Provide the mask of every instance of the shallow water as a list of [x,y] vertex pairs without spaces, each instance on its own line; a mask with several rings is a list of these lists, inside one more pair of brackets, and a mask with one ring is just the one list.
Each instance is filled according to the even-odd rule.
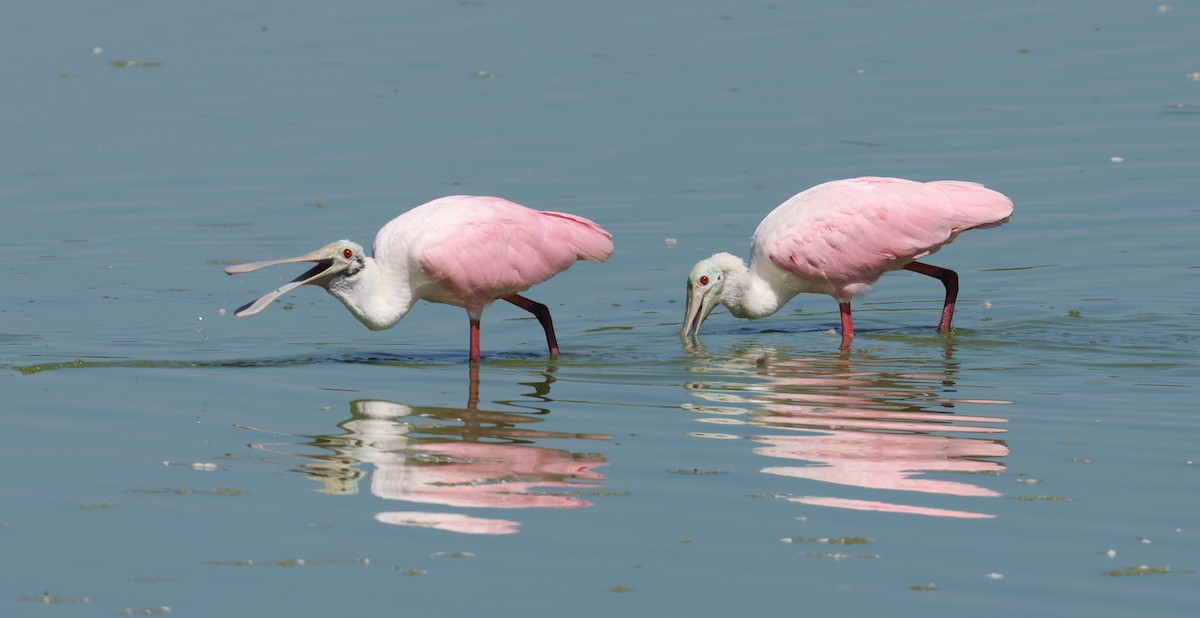
[[[5,21],[0,162],[8,241],[0,245],[3,448],[11,467],[0,489],[0,542],[9,565],[0,587],[0,614],[111,614],[254,615],[390,612],[699,616],[810,611],[933,615],[1190,615],[1196,606],[1198,433],[1194,396],[1200,365],[1197,230],[1200,8],[1187,3],[973,2],[742,4],[366,2],[334,6],[271,2],[193,5],[44,3],[13,9]],[[744,254],[758,219],[792,194],[824,180],[866,174],[977,180],[1011,195],[1017,207],[1010,225],[968,233],[929,261],[958,271],[964,284],[952,337],[936,335],[939,284],[907,272],[888,275],[854,308],[858,335],[850,352],[838,352],[836,303],[802,295],[773,317],[751,323],[714,313],[697,348],[680,345],[684,276],[696,260],[722,249]],[[548,362],[538,324],[503,302],[484,313],[482,367],[466,366],[466,319],[457,308],[421,304],[392,331],[369,332],[320,290],[301,289],[252,319],[235,320],[231,310],[299,273],[287,268],[229,279],[225,263],[298,254],[344,236],[366,244],[379,226],[406,208],[451,193],[482,193],[591,217],[615,234],[617,252],[607,265],[581,264],[528,294],[552,307],[564,356]]]

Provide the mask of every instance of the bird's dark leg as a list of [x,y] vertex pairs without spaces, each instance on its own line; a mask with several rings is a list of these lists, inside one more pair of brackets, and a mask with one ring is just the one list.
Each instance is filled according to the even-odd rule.
[[958,276],[956,272],[951,270],[914,261],[904,266],[905,269],[939,279],[944,284],[946,292],[944,306],[938,328],[939,332],[946,333],[950,331],[958,290]]
[[470,355],[469,362],[474,363],[479,363],[481,359],[480,348],[480,320],[475,318],[470,318]]
[[559,348],[557,342],[549,309],[545,305],[521,296],[517,294],[513,294],[502,299],[532,313],[537,319],[544,329],[549,350],[549,354],[551,358],[557,358],[559,354]]
[[849,302],[840,302],[839,305],[843,335],[840,347],[843,349],[849,348],[854,335],[851,311],[851,307]]

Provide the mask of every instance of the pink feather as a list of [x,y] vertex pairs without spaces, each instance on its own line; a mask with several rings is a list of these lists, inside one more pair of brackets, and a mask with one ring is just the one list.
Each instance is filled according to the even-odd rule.
[[811,188],[789,199],[765,217],[755,234],[754,259],[765,258],[780,268],[802,279],[818,290],[838,296],[850,285],[874,282],[885,272],[902,268],[909,262],[932,254],[965,230],[1002,224],[1012,213],[1012,202],[1005,196],[975,183],[956,181],[919,182],[895,178],[866,177],[825,183]]

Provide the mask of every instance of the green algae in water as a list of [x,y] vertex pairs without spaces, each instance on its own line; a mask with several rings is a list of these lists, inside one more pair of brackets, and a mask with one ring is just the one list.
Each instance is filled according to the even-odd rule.
[[118,614],[124,616],[143,616],[164,615],[172,613],[172,608],[168,606],[159,606],[161,607],[143,608],[125,608]]
[[669,473],[674,474],[700,476],[711,476],[729,474],[729,471],[715,470],[701,470],[692,468],[694,469],[678,469],[668,470]]
[[1135,577],[1160,574],[1169,574],[1175,572],[1168,566],[1151,566],[1144,565],[1140,566],[1106,571],[1105,574],[1114,577]]
[[878,558],[879,554],[869,553],[851,554],[831,552],[805,552],[802,556],[813,558],[818,558],[831,559],[836,561],[852,559],[871,560]]
[[851,545],[868,544],[874,542],[873,539],[859,536],[849,537],[823,537],[801,536],[789,536],[780,540],[785,543],[817,543],[826,544]]
[[136,488],[127,490],[131,493],[148,494],[168,494],[185,495],[195,493],[195,490],[186,488],[165,487],[163,488]]
[[87,510],[101,510],[114,508],[118,505],[116,503],[106,502],[104,503],[90,503],[80,504],[79,508]]
[[908,586],[909,590],[920,592],[934,592],[939,589],[937,585],[932,583],[927,584],[916,584]]
[[233,496],[241,496],[248,495],[249,491],[236,488],[216,488],[209,490],[198,490],[189,488],[175,487],[165,487],[161,488],[137,488],[127,490],[132,493],[147,494],[171,494],[178,495],[203,494]]
[[144,69],[157,68],[161,66],[161,63],[156,61],[146,61],[119,59],[114,59],[109,62],[110,65],[116,68],[140,68]]
[[75,604],[86,604],[90,603],[90,597],[68,597],[52,595],[47,591],[39,595],[22,595],[18,597],[19,602],[38,603],[48,605]]
[[370,558],[360,558],[348,559],[340,558],[312,559],[294,558],[292,559],[281,559],[264,561],[246,560],[205,560],[204,564],[215,566],[229,566],[250,568],[255,567],[271,567],[288,568],[318,565],[370,565]]

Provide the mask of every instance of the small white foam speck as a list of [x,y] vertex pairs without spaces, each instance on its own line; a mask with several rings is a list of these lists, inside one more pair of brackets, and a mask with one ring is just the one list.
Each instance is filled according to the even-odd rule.
[[1116,551],[1112,549],[1108,549],[1106,553],[1107,557],[1111,558],[1115,558],[1116,554]]
[[219,315],[224,316],[226,313],[226,309],[222,308],[220,308],[218,312]]
[[677,239],[673,238],[666,238],[664,241],[667,246],[676,246],[678,242]]
[[1118,156],[1114,156],[1109,159],[1113,163],[1122,163],[1125,161],[1124,157]]
[[99,46],[95,46],[92,51],[93,55],[99,55],[103,53],[104,49]]

